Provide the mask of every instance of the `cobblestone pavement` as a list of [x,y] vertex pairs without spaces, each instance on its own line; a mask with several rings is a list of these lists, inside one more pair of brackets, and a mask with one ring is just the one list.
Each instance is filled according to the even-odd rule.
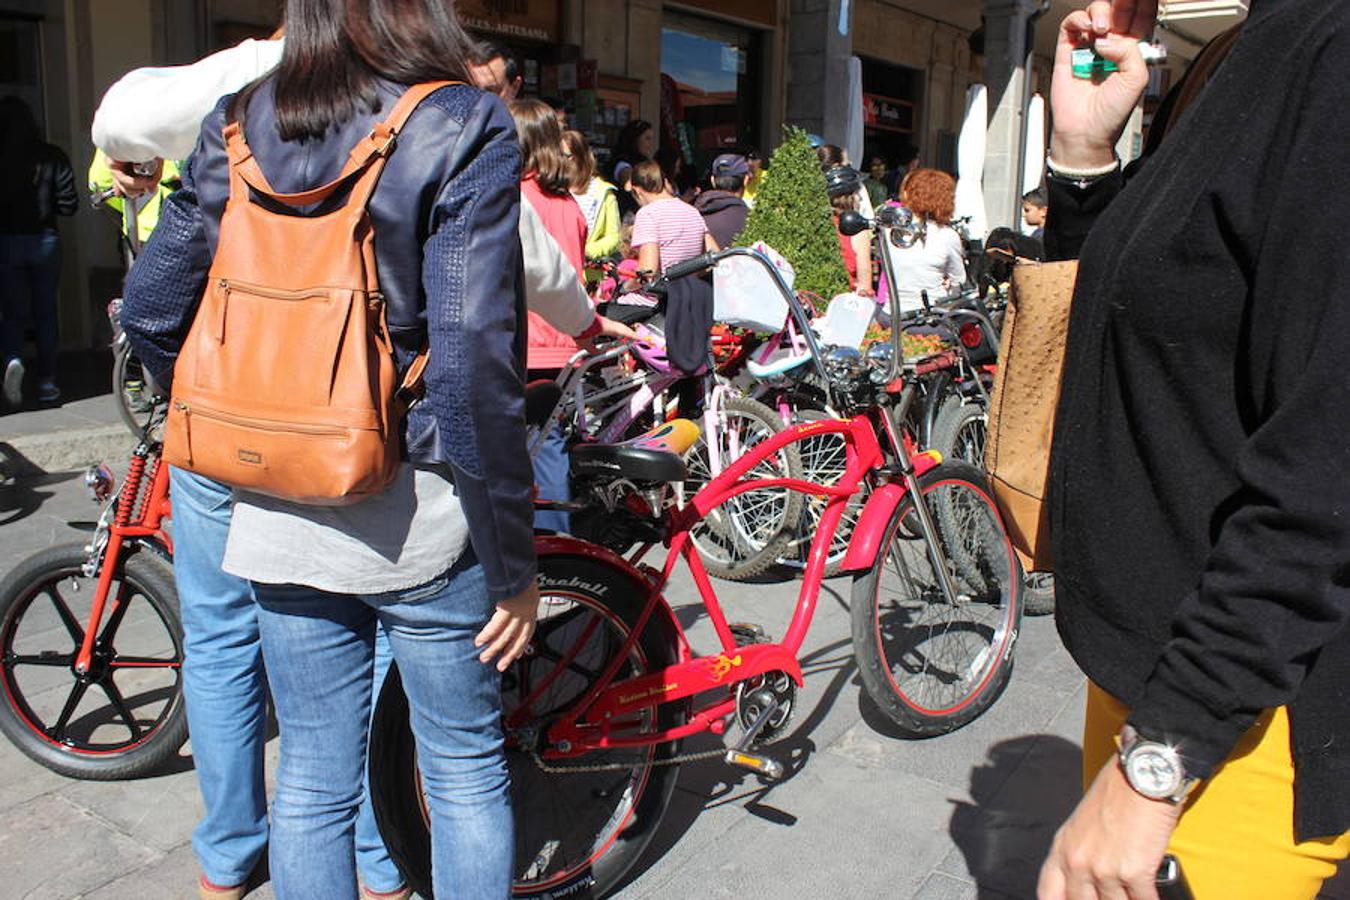
[[[715,762],[686,765],[662,829],[620,895],[627,898],[915,898],[919,900],[1001,900],[1033,896],[1036,870],[1055,829],[1077,798],[1084,680],[1059,643],[1049,619],[1026,619],[1017,652],[1016,670],[1004,695],[984,717],[957,733],[921,742],[901,740],[864,698],[850,651],[847,579],[828,583],[805,651],[806,687],[791,731],[773,749],[791,774],[772,787]],[[197,869],[188,840],[200,809],[188,747],[169,773],[124,783],[79,782],[54,775],[0,740],[0,861],[0,898],[178,899],[191,896]],[[0,486],[0,573],[34,551],[62,541],[79,541],[88,533],[70,525],[95,516],[76,475],[66,474]],[[774,633],[789,616],[796,585],[719,585],[732,620],[757,621]],[[683,580],[671,594],[682,621],[691,626],[696,646],[704,632],[692,588]],[[712,745],[705,739],[688,742],[692,750]],[[266,885],[251,897],[271,898]],[[275,763],[276,740],[268,748]]]

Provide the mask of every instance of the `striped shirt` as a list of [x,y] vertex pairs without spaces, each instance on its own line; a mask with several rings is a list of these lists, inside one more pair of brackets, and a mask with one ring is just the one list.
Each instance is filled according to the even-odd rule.
[[659,246],[662,271],[677,263],[682,262],[700,254],[704,249],[704,236],[707,230],[703,217],[694,207],[677,198],[670,197],[655,201],[639,209],[634,219],[631,244],[634,249],[653,242]]

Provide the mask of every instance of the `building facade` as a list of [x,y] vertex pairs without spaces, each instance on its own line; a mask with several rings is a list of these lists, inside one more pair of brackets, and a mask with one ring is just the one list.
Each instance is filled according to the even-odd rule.
[[[653,0],[458,0],[460,15],[473,34],[505,44],[521,61],[527,92],[565,106],[571,124],[588,135],[603,162],[626,123],[639,117],[657,127],[666,155],[680,158],[695,175],[720,151],[756,149],[766,153],[780,141],[784,124],[798,125],[835,143],[845,144],[852,57],[859,60],[865,126],[864,155],[882,155],[893,166],[917,155],[925,164],[953,170],[969,86],[990,79],[1009,79],[1007,123],[991,102],[991,131],[1018,132],[1024,94],[1047,89],[1056,29],[1072,0]],[[122,73],[139,66],[184,63],[248,37],[267,37],[280,22],[281,0],[0,0],[0,94],[17,94],[30,101],[52,142],[67,150],[79,175],[92,157],[88,125],[103,93]],[[67,346],[92,346],[107,336],[102,307],[121,287],[115,219],[84,208],[72,223],[63,223],[67,264],[62,292],[62,333]],[[1167,69],[1159,71],[1154,91],[1158,96],[1205,39],[1245,10],[1245,0],[1170,0],[1178,23],[1161,32],[1172,53]]]

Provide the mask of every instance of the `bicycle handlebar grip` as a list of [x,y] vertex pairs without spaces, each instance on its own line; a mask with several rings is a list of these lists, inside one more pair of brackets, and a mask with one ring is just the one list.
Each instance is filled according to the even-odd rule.
[[713,253],[705,253],[685,261],[673,265],[665,270],[664,275],[667,280],[674,280],[703,272],[713,267],[717,261]]

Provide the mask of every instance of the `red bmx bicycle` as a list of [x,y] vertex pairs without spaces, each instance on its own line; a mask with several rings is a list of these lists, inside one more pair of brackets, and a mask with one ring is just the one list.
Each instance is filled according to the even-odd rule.
[[131,778],[150,773],[174,756],[187,739],[187,722],[181,691],[182,629],[171,563],[172,543],[163,526],[169,515],[168,468],[160,463],[159,444],[149,436],[163,411],[159,406],[133,453],[125,480],[115,491],[112,473],[103,465],[86,474],[86,484],[104,509],[89,543],[54,546],[27,559],[0,581],[0,680],[4,702],[0,704],[0,730],[24,753],[50,769],[72,777],[99,780]]
[[[837,405],[854,416],[799,424],[758,442],[682,505],[676,487],[688,474],[680,455],[698,438],[697,425],[678,419],[626,444],[583,444],[572,451],[576,511],[603,509],[610,518],[608,548],[560,536],[541,537],[539,625],[531,648],[504,676],[505,728],[517,823],[515,894],[533,897],[601,895],[615,887],[654,835],[669,801],[679,763],[714,756],[772,779],[783,769],[764,747],[788,729],[803,678],[799,654],[815,611],[832,542],[850,500],[867,486],[870,490],[842,568],[855,574],[851,606],[854,651],[867,693],[900,728],[917,737],[941,734],[973,720],[997,698],[1009,678],[1021,614],[1022,575],[981,471],[963,462],[942,463],[938,454],[920,452],[899,427],[917,393],[896,345],[862,356],[855,351],[823,353],[812,337],[812,349]],[[723,504],[785,489],[826,498],[792,619],[781,639],[771,642],[758,628],[729,623],[690,534]],[[430,838],[406,705],[396,672],[390,672],[372,724],[370,767],[376,813],[390,850],[419,894],[430,896]],[[834,434],[845,443],[846,472],[828,485],[790,477],[754,477],[794,442]],[[662,594],[681,561],[691,574],[719,642],[712,653],[696,653]],[[704,732],[726,736],[729,747],[682,756],[680,739]],[[695,274],[732,255],[758,256],[744,248],[698,258],[669,272],[670,278]],[[771,265],[765,265],[803,327],[806,315]],[[670,548],[660,571],[640,562],[657,542]],[[632,544],[628,558],[611,548]]]

